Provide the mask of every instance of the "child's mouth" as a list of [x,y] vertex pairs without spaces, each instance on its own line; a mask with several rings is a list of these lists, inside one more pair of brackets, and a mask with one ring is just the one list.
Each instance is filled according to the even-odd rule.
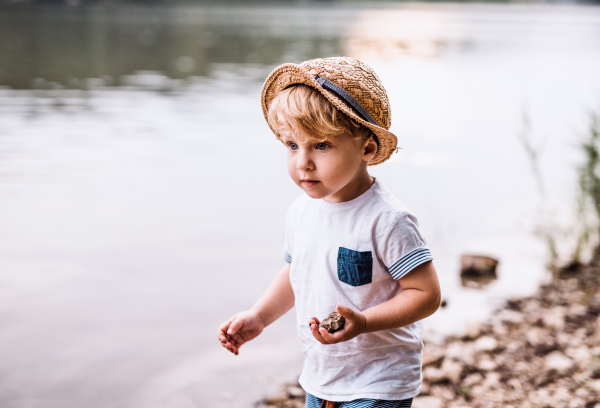
[[316,185],[320,181],[312,180],[301,180],[301,184],[306,187],[312,187]]

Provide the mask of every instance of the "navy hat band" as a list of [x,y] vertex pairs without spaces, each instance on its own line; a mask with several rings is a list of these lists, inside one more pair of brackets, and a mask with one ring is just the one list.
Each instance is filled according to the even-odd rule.
[[357,100],[340,86],[325,78],[318,76],[314,76],[315,79],[319,84],[323,88],[332,92],[337,96],[343,100],[355,110],[358,115],[362,117],[366,121],[376,126],[380,126],[375,120]]

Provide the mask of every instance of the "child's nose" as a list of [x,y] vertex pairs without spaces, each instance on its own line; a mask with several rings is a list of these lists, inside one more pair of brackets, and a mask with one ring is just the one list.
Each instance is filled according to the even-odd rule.
[[298,170],[309,170],[314,168],[314,164],[311,159],[310,155],[305,151],[300,150],[302,151],[298,152],[297,161],[296,166]]

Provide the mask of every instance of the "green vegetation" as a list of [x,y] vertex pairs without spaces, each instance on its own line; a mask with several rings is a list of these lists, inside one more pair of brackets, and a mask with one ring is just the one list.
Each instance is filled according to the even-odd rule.
[[531,124],[528,114],[524,112],[523,119],[523,127],[518,136],[530,163],[531,169],[541,201],[541,207],[538,211],[535,232],[545,244],[549,255],[548,267],[555,275],[567,271],[575,272],[585,263],[600,264],[600,123],[599,116],[595,114],[590,114],[590,122],[587,134],[583,142],[579,146],[583,159],[582,164],[577,167],[578,181],[578,190],[576,196],[576,212],[573,222],[566,226],[557,222],[557,214],[549,205],[546,195],[543,177],[539,161],[541,150],[540,146],[535,146],[532,140]]
[[577,215],[579,231],[580,231],[576,247],[572,257],[572,262],[580,263],[581,253],[592,245],[592,262],[595,263],[600,260],[600,244],[598,241],[600,230],[600,128],[597,114],[591,114],[590,126],[587,140],[582,143],[581,146],[585,159],[584,163],[578,168],[579,182],[578,208]]

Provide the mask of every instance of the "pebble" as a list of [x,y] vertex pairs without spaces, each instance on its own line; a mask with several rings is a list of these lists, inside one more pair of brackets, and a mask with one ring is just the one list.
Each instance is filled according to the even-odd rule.
[[595,381],[590,381],[587,385],[590,389],[599,393],[600,393],[600,380],[593,380]]
[[574,348],[570,348],[566,349],[565,354],[569,357],[576,361],[579,365],[589,365],[591,362],[593,354],[591,354],[589,348],[584,345]]
[[481,324],[478,322],[470,322],[466,327],[465,333],[465,337],[468,339],[474,339],[478,338],[481,332]]
[[456,395],[454,391],[453,387],[445,385],[435,385],[431,387],[431,395],[439,398],[446,401],[450,401],[454,399]]
[[296,386],[292,386],[287,388],[287,394],[292,397],[296,398],[300,398],[305,396],[305,391],[300,387]]
[[491,351],[497,348],[498,346],[498,342],[494,337],[488,336],[483,336],[485,337],[481,337],[475,341],[475,349],[478,351]]
[[518,324],[522,323],[525,320],[523,314],[512,310],[506,309],[505,309],[498,314],[498,318],[503,322],[507,323]]
[[501,377],[499,373],[495,372],[491,372],[486,375],[486,376],[484,381],[482,385],[486,388],[493,388],[497,386],[499,382]]
[[445,359],[441,366],[441,370],[445,378],[449,379],[451,382],[455,383],[459,381],[463,369],[463,365],[453,360],[449,359]]
[[428,367],[423,370],[422,375],[423,373],[423,378],[426,379],[431,382],[439,382],[445,379],[446,378],[442,370],[434,367]]
[[445,402],[441,398],[430,396],[425,396],[421,397],[417,396],[413,400],[412,408],[443,408]]
[[487,371],[495,370],[497,367],[497,363],[493,360],[490,358],[486,356],[487,357],[483,357],[477,364],[477,367],[482,370]]
[[516,390],[520,390],[522,389],[522,385],[520,381],[516,378],[511,378],[506,384],[512,387]]
[[573,361],[569,358],[559,351],[554,351],[546,356],[545,361],[546,368],[555,370],[560,373],[563,373],[569,370],[573,366]]
[[334,311],[329,314],[329,316],[322,321],[319,326],[321,328],[325,328],[329,333],[333,333],[342,329],[343,329],[345,322],[345,318],[337,312]]
[[479,383],[483,381],[483,376],[479,373],[475,373],[468,375],[462,382],[463,385],[467,386],[471,386]]
[[557,307],[547,311],[542,317],[543,323],[548,327],[552,327],[557,329],[561,329],[564,325],[564,320],[565,312],[564,307]]
[[530,345],[536,346],[540,345],[546,342],[547,338],[547,333],[543,330],[540,328],[534,327],[527,331],[526,336],[527,341],[528,341]]

